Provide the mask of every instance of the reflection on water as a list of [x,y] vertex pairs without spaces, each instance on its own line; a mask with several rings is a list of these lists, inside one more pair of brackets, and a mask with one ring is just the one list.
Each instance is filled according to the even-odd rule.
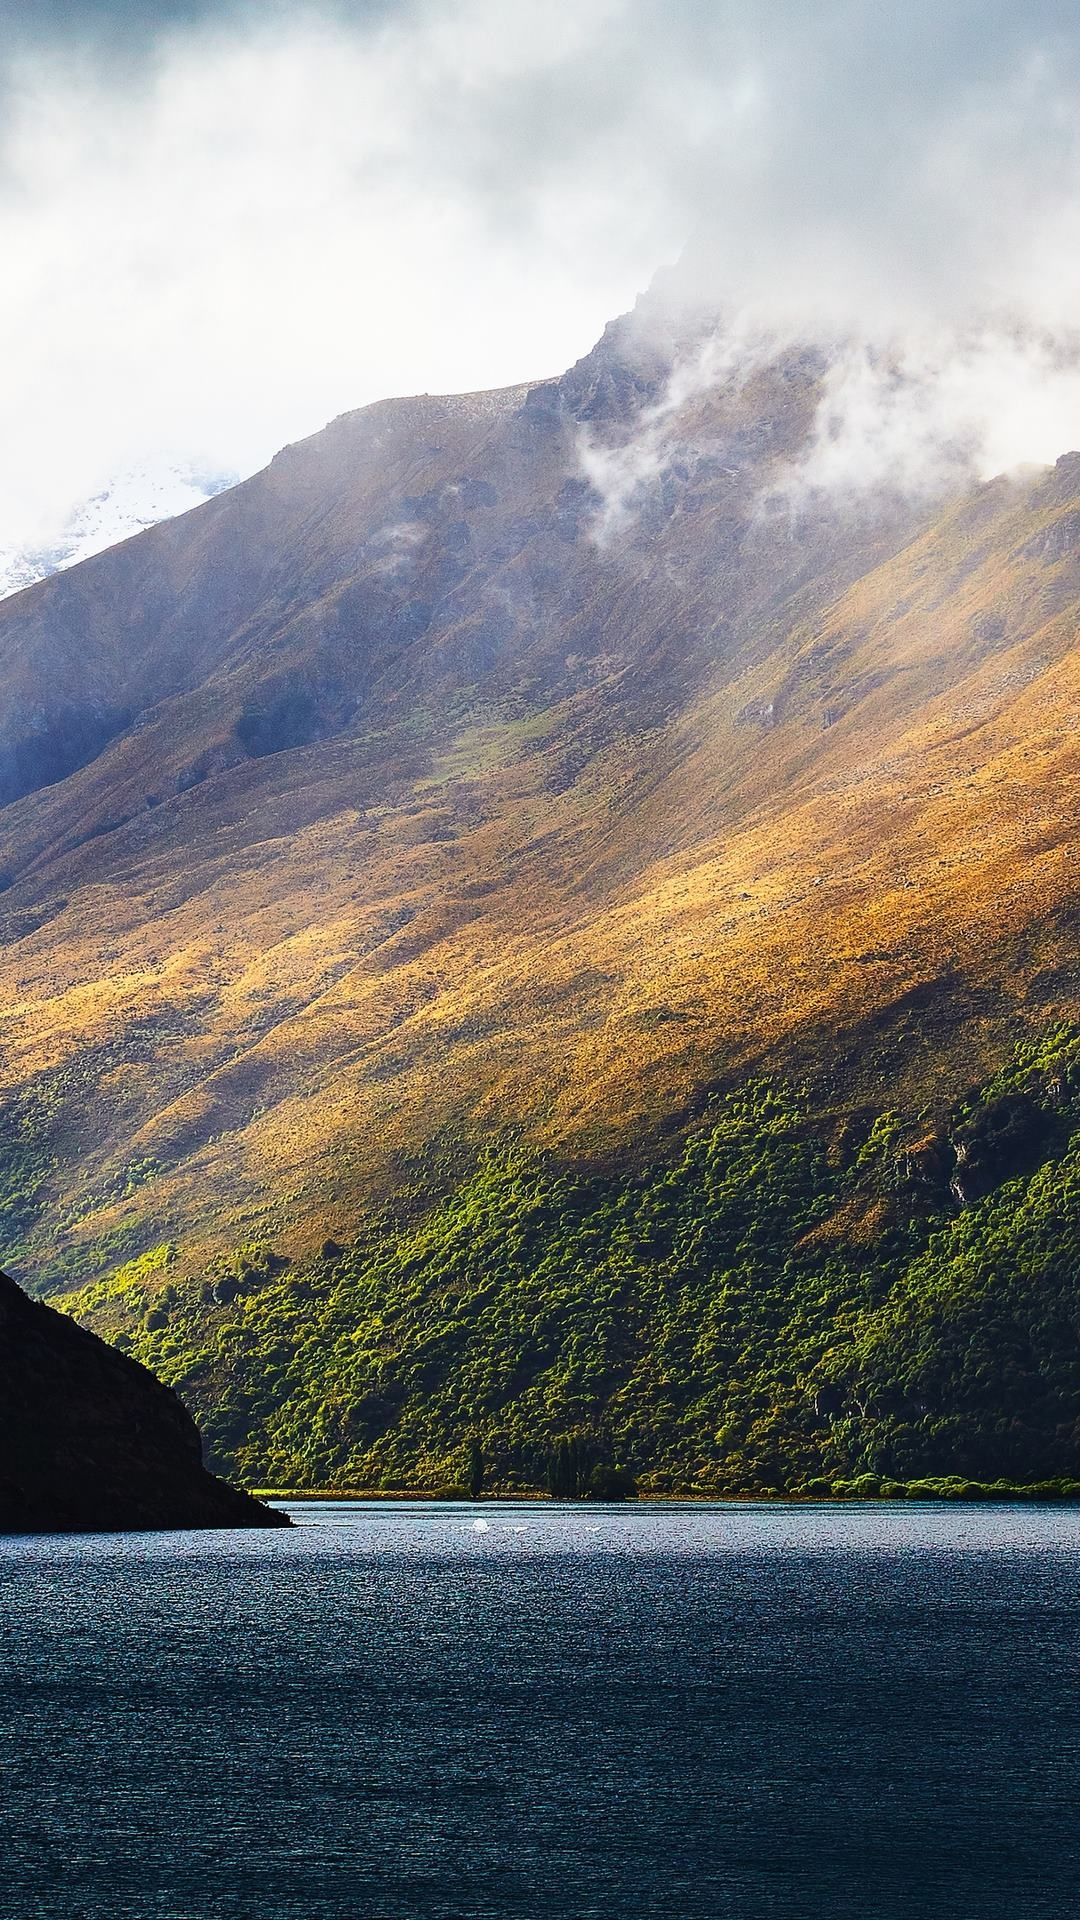
[[329,1504],[294,1507],[294,1533],[0,1539],[0,1917],[15,1920],[609,1920],[1063,1920],[1076,1909],[1080,1867],[1076,1788],[1080,1743],[1080,1514],[1074,1511],[974,1508],[587,1508]]

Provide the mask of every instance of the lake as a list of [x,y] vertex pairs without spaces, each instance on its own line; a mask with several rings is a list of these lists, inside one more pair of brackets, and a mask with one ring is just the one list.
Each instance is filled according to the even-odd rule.
[[582,1507],[323,1504],[294,1507],[295,1532],[0,1539],[0,1915],[9,1920],[648,1920],[1064,1920],[1080,1897],[1080,1511],[981,1507]]

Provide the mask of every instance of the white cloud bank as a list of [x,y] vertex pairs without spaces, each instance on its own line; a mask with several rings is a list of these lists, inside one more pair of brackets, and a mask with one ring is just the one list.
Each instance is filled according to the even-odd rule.
[[[241,473],[338,412],[388,393],[498,385],[559,370],[683,246],[686,297],[724,305],[742,337],[799,333],[844,342],[811,455],[811,484],[861,484],[881,466],[917,485],[946,441],[982,467],[1049,458],[1080,439],[1080,386],[1061,341],[1080,316],[1080,18],[1070,0],[903,0],[842,0],[403,0],[377,9],[341,5],[203,9],[200,18],[145,28],[137,59],[89,52],[81,38],[12,36],[0,93],[0,544],[48,540],[72,507],[115,473],[165,458]],[[675,405],[647,424],[644,462],[661,460]],[[718,378],[716,359],[692,377]]]
[[[602,0],[550,5],[541,0],[471,0],[463,6],[426,5],[383,23],[352,26],[302,10],[166,35],[139,70],[120,79],[55,50],[23,50],[9,75],[0,158],[0,542],[46,538],[70,507],[114,473],[171,454],[217,470],[251,471],[287,440],[316,429],[336,413],[390,393],[481,388],[557,371],[586,348],[612,310],[628,303],[673,235],[670,202],[636,143],[635,121],[594,68],[617,7]],[[586,164],[578,171],[576,128],[587,126]]]

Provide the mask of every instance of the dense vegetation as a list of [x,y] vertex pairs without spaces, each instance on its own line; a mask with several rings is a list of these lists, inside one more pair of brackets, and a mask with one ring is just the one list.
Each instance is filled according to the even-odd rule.
[[837,1118],[805,1092],[759,1083],[718,1098],[675,1160],[626,1178],[600,1180],[523,1150],[495,1153],[418,1224],[376,1219],[359,1243],[296,1270],[262,1247],[248,1247],[200,1281],[170,1279],[176,1249],[166,1246],[62,1302],[174,1383],[201,1417],[213,1464],[261,1487],[539,1488],[568,1493],[644,1490],[874,1492],[946,1475],[945,1492],[976,1482],[1045,1482],[1080,1475],[1080,1030],[1058,1026],[959,1106],[946,1125],[917,1140],[894,1113]]

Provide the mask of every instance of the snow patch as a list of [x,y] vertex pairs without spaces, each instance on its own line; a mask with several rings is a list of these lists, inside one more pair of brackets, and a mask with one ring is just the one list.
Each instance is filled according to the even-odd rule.
[[188,466],[166,465],[133,467],[119,474],[103,489],[73,511],[54,541],[40,545],[0,549],[0,598],[8,596],[53,573],[72,566],[160,522],[183,514],[236,483],[237,475],[201,472]]

